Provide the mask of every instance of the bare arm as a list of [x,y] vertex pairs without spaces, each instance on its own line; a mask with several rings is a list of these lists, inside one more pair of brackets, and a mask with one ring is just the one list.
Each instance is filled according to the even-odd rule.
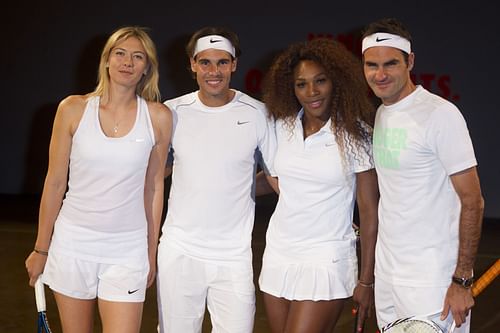
[[150,103],[149,107],[155,133],[156,142],[151,152],[146,175],[144,196],[146,217],[148,222],[148,254],[150,266],[150,271],[148,275],[148,287],[153,284],[156,273],[156,258],[163,206],[164,202],[164,187],[165,167],[168,150],[171,138],[172,128],[172,116],[170,111],[165,105],[158,103]]
[[[455,276],[468,278],[472,276],[472,272],[479,244],[481,232],[484,206],[484,201],[481,192],[479,178],[477,173],[477,169],[473,167],[450,176],[451,181],[460,200],[461,208],[459,226],[459,244],[457,265],[454,274]],[[451,283],[446,295],[442,314],[442,318],[445,318],[450,310],[458,328],[463,324],[470,309],[475,304],[470,290],[462,287],[455,283]]]
[[359,282],[354,291],[353,300],[359,307],[359,321],[357,330],[361,332],[364,321],[371,314],[374,304],[373,286],[374,280],[375,247],[376,243],[378,227],[378,209],[379,193],[376,173],[374,169],[356,174],[357,188],[357,201],[359,212],[360,224],[361,261]]
[[28,257],[25,262],[26,267],[30,279],[29,284],[33,286],[37,278],[43,271],[47,257],[42,253],[49,250],[51,238],[55,221],[58,215],[67,186],[67,182],[69,159],[72,143],[72,137],[82,115],[85,101],[83,96],[70,96],[61,102],[58,107],[54,121],[49,150],[49,163],[40,204],[37,238],[34,247],[38,252],[33,251]]
[[263,171],[259,171],[256,176],[256,184],[255,195],[257,196],[264,195],[275,192],[279,194],[278,182],[278,178],[268,175]]
[[167,177],[171,176],[172,172],[172,165],[168,164],[165,167],[164,174],[164,178],[169,178]]

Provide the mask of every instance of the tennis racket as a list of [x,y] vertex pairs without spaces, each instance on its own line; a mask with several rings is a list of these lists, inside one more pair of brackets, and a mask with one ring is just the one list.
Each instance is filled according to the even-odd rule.
[[445,331],[433,321],[428,318],[428,316],[414,316],[410,317],[399,319],[389,324],[382,329],[381,333],[445,333]]
[[46,314],[46,305],[44,285],[41,279],[41,274],[35,283],[34,290],[35,288],[35,297],[38,314],[38,325],[37,333],[51,333],[51,329],[50,329],[48,320]]
[[[438,325],[427,316],[414,316],[410,317],[399,319],[382,328],[382,333],[445,333],[445,329]],[[472,295],[475,297],[487,287],[500,273],[500,259],[498,259],[475,283],[472,288]],[[454,322],[448,332],[452,332],[456,326]]]
[[497,260],[486,272],[482,274],[480,278],[473,284],[472,291],[473,296],[475,297],[485,289],[500,273],[500,259],[497,259]]

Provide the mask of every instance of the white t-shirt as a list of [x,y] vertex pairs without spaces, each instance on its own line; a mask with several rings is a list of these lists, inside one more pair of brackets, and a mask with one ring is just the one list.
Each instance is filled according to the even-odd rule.
[[172,110],[174,117],[174,127],[172,140],[173,160],[172,184],[168,204],[168,211],[162,231],[161,241],[176,247],[188,255],[199,259],[225,262],[247,260],[251,260],[251,236],[254,220],[254,206],[253,189],[256,167],[256,150],[260,151],[266,167],[271,167],[271,161],[276,145],[274,125],[269,119],[264,104],[236,90],[232,101],[222,107],[208,107],[202,104],[198,97],[198,91],[164,102]]
[[457,262],[460,203],[450,179],[450,175],[477,165],[471,141],[464,118],[454,105],[442,98],[429,92],[419,85],[414,92],[395,104],[388,106],[381,105],[378,110],[375,123],[373,145],[375,162],[381,195],[379,206],[379,227],[376,251],[376,266],[375,273],[377,277],[394,284],[417,286],[448,286]]
[[266,251],[276,251],[291,258],[309,261],[336,258],[347,258],[352,253],[355,236],[352,226],[354,205],[356,194],[356,182],[355,173],[373,169],[373,163],[365,149],[358,149],[355,157],[350,153],[346,163],[342,163],[341,154],[334,135],[331,130],[330,120],[318,131],[304,140],[301,120],[303,113],[302,109],[298,114],[292,133],[283,121],[279,120],[276,123],[278,146],[274,163],[274,167],[279,181],[280,194],[276,208],[271,218],[266,237]]
[[107,137],[102,130],[99,120],[99,97],[90,97],[72,141],[72,147],[70,157],[68,190],[55,225],[50,250],[86,260],[112,264],[128,262],[130,257],[147,257],[147,223],[144,205],[144,193],[145,177],[151,151],[155,143],[154,133],[146,101],[138,96],[137,101],[137,115],[133,128],[125,136],[117,138]]

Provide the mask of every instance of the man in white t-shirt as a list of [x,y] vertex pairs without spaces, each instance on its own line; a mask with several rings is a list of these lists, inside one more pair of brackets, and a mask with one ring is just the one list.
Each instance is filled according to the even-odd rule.
[[429,315],[442,327],[451,326],[454,320],[458,329],[454,332],[468,332],[470,327],[470,310],[474,303],[470,288],[473,280],[473,267],[480,237],[483,209],[483,203],[473,147],[464,118],[458,109],[451,103],[419,86],[415,86],[410,79],[415,57],[411,50],[411,35],[397,19],[383,19],[369,24],[363,34],[362,48],[365,77],[374,94],[383,102],[378,109],[374,129],[373,144],[375,164],[380,188],[379,219],[379,230],[376,248],[375,281],[375,301],[378,325],[382,327],[397,319],[414,315]]
[[238,57],[240,53],[238,37],[232,32],[222,28],[206,27],[194,33],[186,48],[190,61],[191,68],[200,90],[164,102],[172,109],[174,117],[173,134],[171,148],[173,157],[172,182],[166,219],[162,229],[158,255],[158,293],[160,332],[200,332],[206,305],[209,311],[214,331],[251,333],[253,329],[255,309],[255,291],[253,281],[251,242],[255,206],[253,192],[257,156],[261,154],[264,170],[271,168],[270,162],[276,146],[274,126],[268,117],[264,104],[241,92],[230,88],[230,79],[237,66]]

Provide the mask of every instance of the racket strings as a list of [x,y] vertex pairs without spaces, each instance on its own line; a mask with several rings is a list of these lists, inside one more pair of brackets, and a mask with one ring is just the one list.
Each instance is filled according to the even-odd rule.
[[398,333],[400,332],[403,333],[442,333],[442,331],[434,325],[425,321],[419,320],[409,320],[396,325],[394,328],[398,327],[398,329],[390,332]]

